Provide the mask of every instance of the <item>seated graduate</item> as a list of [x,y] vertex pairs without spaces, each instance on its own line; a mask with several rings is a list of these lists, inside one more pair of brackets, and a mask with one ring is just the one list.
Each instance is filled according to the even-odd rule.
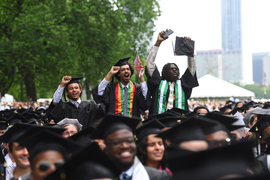
[[[141,66],[142,70],[141,71],[140,79],[141,85],[131,81],[130,79],[134,72],[134,68],[132,66],[128,61],[130,57],[119,60],[115,65],[114,65],[103,80],[99,85],[99,86],[93,89],[93,94],[94,98],[97,103],[105,104],[106,112],[115,113],[120,113],[125,116],[134,117],[134,116],[139,117],[140,115],[140,109],[143,111],[147,110],[149,104],[150,96],[148,99],[148,89],[146,83],[144,79],[144,70],[142,64]],[[115,77],[119,82],[110,82],[111,77]]]
[[145,123],[141,126],[136,129],[137,145],[137,155],[143,165],[157,169],[161,170],[165,170],[170,173],[171,177],[173,175],[172,174],[170,170],[166,167],[166,164],[164,160],[166,146],[164,140],[161,138],[155,136],[161,132],[162,131],[160,130],[165,128],[165,126],[157,120],[153,119]]
[[[189,99],[191,95],[192,89],[193,88],[199,85],[197,81],[196,70],[196,66],[195,61],[193,57],[188,57],[188,68],[180,79],[179,76],[180,74],[178,66],[174,63],[169,63],[165,64],[162,70],[162,77],[155,63],[155,61],[160,44],[167,38],[163,39],[161,36],[165,34],[165,30],[159,33],[158,38],[155,44],[151,49],[147,59],[146,66],[147,64],[146,70],[147,84],[152,97],[152,105],[150,106],[150,110],[149,114],[160,114],[166,111],[175,107],[183,109],[188,110],[188,106],[187,99]],[[184,37],[188,43],[191,39],[188,37]]]
[[[104,113],[101,107],[93,101],[83,101],[81,100],[82,92],[82,87],[79,81],[83,77],[73,78],[69,77],[71,76],[64,76],[61,83],[58,87],[58,88],[55,92],[53,98],[53,104],[52,102],[49,108],[49,115],[54,121],[56,123],[65,118],[71,118],[78,119],[79,123],[83,125],[83,130],[91,125],[92,125],[99,119],[104,116]],[[67,102],[62,102],[61,97],[64,90],[67,94],[67,97],[71,100]],[[64,95],[64,100],[65,98],[65,93]]]
[[76,134],[81,131],[83,126],[81,125],[77,119],[74,119],[66,118],[58,122],[56,126],[58,126],[66,129],[62,134],[63,137],[66,138],[67,138]]
[[142,165],[142,164],[136,155],[136,145],[133,132],[135,128],[140,122],[140,118],[131,118],[118,115],[112,115],[107,114],[101,122],[93,133],[91,137],[99,139],[104,139],[104,141],[106,146],[104,151],[107,155],[116,165],[120,169],[121,173],[118,178],[121,180],[131,179],[138,180],[136,179],[147,180],[163,180],[170,179],[170,174],[166,171],[162,171]]

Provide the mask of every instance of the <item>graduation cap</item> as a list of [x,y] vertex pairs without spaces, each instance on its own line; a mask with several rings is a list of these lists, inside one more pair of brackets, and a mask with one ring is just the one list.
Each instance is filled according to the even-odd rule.
[[227,111],[229,108],[231,110],[232,109],[231,105],[227,105],[225,106],[220,108],[220,112],[226,113],[224,112]]
[[147,120],[154,119],[158,119],[169,116],[175,116],[177,115],[173,112],[169,111],[165,111],[164,113],[159,114],[155,114],[149,115]]
[[126,58],[121,59],[113,66],[119,66],[128,65],[128,60],[132,57],[128,57]]
[[225,125],[229,125],[237,121],[238,120],[237,117],[225,114],[225,113],[214,112],[210,112],[204,117],[206,117],[221,123]]
[[187,121],[175,126],[170,129],[160,133],[156,136],[164,139],[168,139],[171,140],[172,143],[178,143],[186,141],[199,140],[206,140],[205,135],[203,131],[203,129],[210,127],[216,124],[206,118],[198,117],[191,117],[193,118],[189,118]]
[[26,116],[26,120],[27,119],[29,120],[27,121],[38,122],[39,119],[40,121],[41,117],[36,114],[32,113],[30,115]]
[[250,110],[248,109],[253,108],[253,103],[255,102],[251,101],[247,103],[246,103],[242,106],[242,110]]
[[62,154],[65,159],[67,158],[68,154],[81,147],[78,144],[70,139],[66,139],[54,132],[50,131],[46,129],[43,129],[35,133],[30,136],[25,137],[19,140],[18,143],[22,146],[27,148],[29,152],[29,161],[31,162],[32,159],[41,152],[53,150],[53,151],[57,151]]
[[57,125],[64,128],[64,127],[68,125],[72,125],[76,127],[77,131],[81,131],[83,126],[83,125],[79,123],[78,119],[64,118],[64,119],[58,122]]
[[242,113],[244,111],[242,110],[244,109],[240,108],[235,107],[233,110],[228,113],[229,114],[233,115],[237,112]]
[[169,110],[166,112],[171,112],[176,114],[177,115],[186,115],[186,114],[190,112],[188,111],[183,109],[177,108],[173,108]]
[[16,123],[16,124],[6,130],[4,134],[1,136],[0,137],[0,142],[10,143],[16,141],[17,141],[17,139],[23,135],[26,131],[34,126],[34,125],[20,123]]
[[[164,116],[166,117],[158,118],[158,122],[159,121],[166,127],[172,127],[179,124],[184,122],[188,120],[188,118],[183,116]],[[180,119],[180,123],[179,121]]]
[[213,180],[220,179],[228,175],[239,175],[246,176],[250,175],[247,171],[248,168],[254,168],[254,157],[252,148],[252,144],[249,142],[245,142],[227,146],[221,147],[207,150],[193,153],[186,154],[182,155],[181,152],[174,151],[172,152],[167,151],[168,155],[166,160],[173,174],[172,180],[177,179],[185,180],[189,179],[208,180]]
[[186,56],[194,57],[194,48],[195,42],[193,40],[187,41],[182,37],[180,37],[176,36],[175,45],[175,54],[180,55],[188,55]]
[[66,84],[66,88],[69,84],[76,83],[80,84],[79,80],[80,80],[85,77],[75,77],[71,78],[71,80]]
[[7,127],[7,122],[5,121],[0,121],[0,130],[3,130],[7,129],[8,125]]
[[141,119],[136,117],[128,117],[117,114],[107,113],[104,117],[102,121],[100,123],[96,128],[94,132],[92,133],[91,138],[96,139],[104,139],[110,134],[118,130],[125,129],[129,129],[132,133],[134,130],[141,121]]
[[44,180],[71,180],[78,179],[83,180],[94,179],[105,178],[109,178],[113,179],[121,174],[121,172],[117,167],[99,147],[96,143],[91,143],[91,144],[84,148],[80,150],[80,152],[68,159],[65,164],[64,164],[46,177]]
[[14,125],[16,123],[27,123],[31,122],[24,117],[18,113],[15,113],[14,115],[7,120],[7,125]]
[[67,137],[75,141],[83,147],[89,145],[92,141],[94,139],[90,138],[90,137],[92,133],[95,129],[94,127],[90,126],[85,129],[69,137]]
[[136,136],[138,139],[138,141],[140,141],[144,138],[149,136],[147,135],[154,134],[159,134],[161,129],[165,128],[165,126],[157,120],[155,119],[151,119],[153,120],[149,121],[136,129]]
[[264,104],[262,108],[263,109],[270,109],[270,103],[268,102],[264,103]]
[[3,111],[0,111],[0,117],[3,117],[8,119],[9,118],[14,115],[14,112],[8,109],[7,109]]

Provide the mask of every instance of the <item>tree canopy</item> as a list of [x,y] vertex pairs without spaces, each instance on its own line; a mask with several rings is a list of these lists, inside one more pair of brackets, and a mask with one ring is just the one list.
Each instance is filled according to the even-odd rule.
[[139,51],[140,57],[146,57],[148,46],[154,31],[154,21],[160,14],[159,5],[157,0],[141,0],[137,1],[123,0],[17,0],[0,0],[0,80],[1,82],[0,91],[2,95],[8,92],[13,95],[18,99],[23,99],[30,98],[35,101],[39,97],[51,97],[64,75],[77,76],[85,76],[84,83],[86,91],[91,87],[96,86],[109,70],[114,63],[119,59],[130,56],[133,58],[136,50]]

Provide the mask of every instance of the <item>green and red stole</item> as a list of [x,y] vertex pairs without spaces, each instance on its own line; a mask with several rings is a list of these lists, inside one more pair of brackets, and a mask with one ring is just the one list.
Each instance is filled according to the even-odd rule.
[[124,115],[126,116],[132,117],[133,103],[135,93],[136,89],[134,84],[130,81],[128,86],[127,101],[127,114],[125,115],[124,112],[124,94],[122,85],[118,82],[116,83],[115,92],[115,113],[120,113]]
[[[159,87],[158,96],[157,113],[160,114],[164,112],[165,112],[167,105],[166,99],[168,87],[169,86],[167,81],[165,80],[161,80]],[[185,109],[185,94],[183,90],[181,85],[181,81],[179,80],[177,80],[175,84],[174,101],[176,102],[174,103],[176,108]]]

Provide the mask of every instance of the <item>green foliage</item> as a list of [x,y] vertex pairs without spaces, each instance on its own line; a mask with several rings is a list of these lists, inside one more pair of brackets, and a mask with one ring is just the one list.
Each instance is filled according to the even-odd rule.
[[[102,79],[116,61],[121,58],[130,56],[134,59],[135,50],[138,50],[141,58],[146,58],[147,54],[147,47],[152,36],[154,28],[154,21],[160,14],[158,0],[129,1],[131,0],[28,0],[0,0],[0,78],[1,82],[8,81],[0,90],[2,94],[7,92],[14,95],[16,99],[24,99],[28,96],[35,100],[38,97],[51,97],[54,91],[64,75],[77,76],[85,76],[85,81],[86,89],[96,86],[101,78]],[[135,81],[139,81],[136,77]]]
[[[260,98],[270,99],[270,87],[261,87],[258,85],[253,84],[243,85],[245,86],[238,84],[240,83],[231,83],[236,85],[238,86],[251,91],[255,93],[256,99],[262,99]],[[265,90],[267,91],[264,91]]]

